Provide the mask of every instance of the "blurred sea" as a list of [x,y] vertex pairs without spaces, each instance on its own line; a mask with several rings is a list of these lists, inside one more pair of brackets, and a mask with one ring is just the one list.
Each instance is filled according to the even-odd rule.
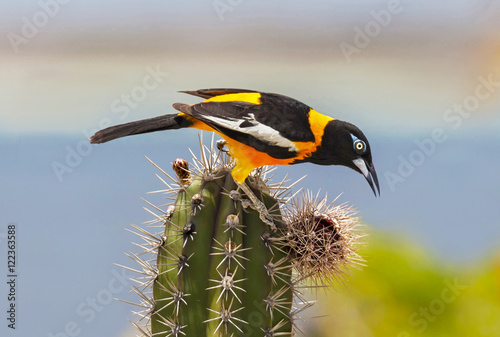
[[[500,136],[492,134],[481,137],[452,137],[437,146],[434,153],[426,157],[420,166],[411,165],[411,153],[419,150],[414,141],[425,139],[426,135],[410,137],[386,138],[380,134],[369,134],[381,187],[381,198],[375,198],[363,177],[350,169],[338,166],[320,166],[309,164],[276,167],[276,180],[288,173],[291,181],[307,174],[306,179],[297,186],[334,197],[342,193],[338,202],[350,202],[357,208],[365,223],[380,229],[389,229],[411,236],[447,261],[460,263],[473,261],[490,252],[500,237],[499,221],[495,214],[500,188],[500,157],[491,154],[491,144],[498,144]],[[85,138],[45,136],[1,140],[2,163],[0,167],[1,205],[1,218],[3,222],[16,222],[33,230],[38,229],[55,240],[62,240],[68,233],[78,229],[81,235],[91,228],[97,229],[101,239],[103,232],[114,236],[130,223],[139,223],[148,220],[149,215],[140,209],[146,205],[140,200],[141,196],[161,204],[162,196],[145,194],[150,191],[161,189],[161,183],[155,176],[156,170],[143,156],[148,157],[168,171],[173,160],[178,157],[190,158],[188,147],[198,154],[197,133],[191,129],[130,137],[104,144],[84,147]],[[408,163],[413,167],[413,173],[407,177]],[[207,144],[211,137],[209,133],[203,133]],[[110,244],[120,244],[119,240],[111,240]]]

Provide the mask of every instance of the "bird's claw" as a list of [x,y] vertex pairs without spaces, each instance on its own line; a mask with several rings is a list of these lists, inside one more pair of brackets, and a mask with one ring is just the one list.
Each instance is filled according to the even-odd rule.
[[271,228],[273,232],[276,231],[276,225],[275,225],[272,217],[269,213],[264,203],[263,203],[259,200],[255,200],[251,206],[251,208],[255,209],[259,214],[259,217],[261,220],[263,222]]
[[[245,183],[239,184],[239,186],[245,193],[248,197],[250,202],[249,204],[245,205],[244,209],[249,206],[254,209],[259,213],[260,220],[270,227],[273,232],[277,230],[276,226],[273,219],[264,203],[257,198],[251,190]],[[249,200],[247,199],[241,199],[244,200]]]

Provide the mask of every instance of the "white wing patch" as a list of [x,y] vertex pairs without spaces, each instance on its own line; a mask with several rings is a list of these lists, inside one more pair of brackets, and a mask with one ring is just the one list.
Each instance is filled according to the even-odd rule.
[[[256,138],[271,145],[288,149],[290,151],[298,152],[298,150],[294,143],[279,134],[279,132],[270,127],[258,122],[255,118],[254,114],[249,114],[249,117],[243,117],[244,121],[240,119],[225,118],[221,118],[213,116],[202,116],[205,118],[221,126],[223,126],[232,130],[251,135]],[[242,127],[240,126],[243,122],[252,124],[252,126],[248,126]]]

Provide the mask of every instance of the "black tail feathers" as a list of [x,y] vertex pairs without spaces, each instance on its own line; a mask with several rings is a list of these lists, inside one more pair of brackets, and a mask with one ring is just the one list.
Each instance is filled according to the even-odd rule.
[[113,126],[99,131],[90,138],[90,143],[95,144],[104,143],[119,138],[127,136],[157,131],[187,127],[192,123],[185,118],[176,114],[170,114],[161,116]]

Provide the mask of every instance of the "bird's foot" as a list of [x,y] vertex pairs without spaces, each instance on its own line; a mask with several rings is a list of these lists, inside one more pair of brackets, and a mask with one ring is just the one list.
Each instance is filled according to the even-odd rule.
[[259,217],[264,223],[270,227],[273,232],[277,229],[272,216],[270,214],[267,208],[263,202],[257,198],[250,188],[244,183],[237,183],[238,185],[248,197],[253,204],[249,206],[254,209],[259,213]]
[[259,213],[259,217],[264,223],[270,227],[273,232],[277,231],[275,230],[277,229],[272,217],[269,213],[266,206],[265,207],[264,203],[259,200],[257,200],[253,202],[253,208]]

